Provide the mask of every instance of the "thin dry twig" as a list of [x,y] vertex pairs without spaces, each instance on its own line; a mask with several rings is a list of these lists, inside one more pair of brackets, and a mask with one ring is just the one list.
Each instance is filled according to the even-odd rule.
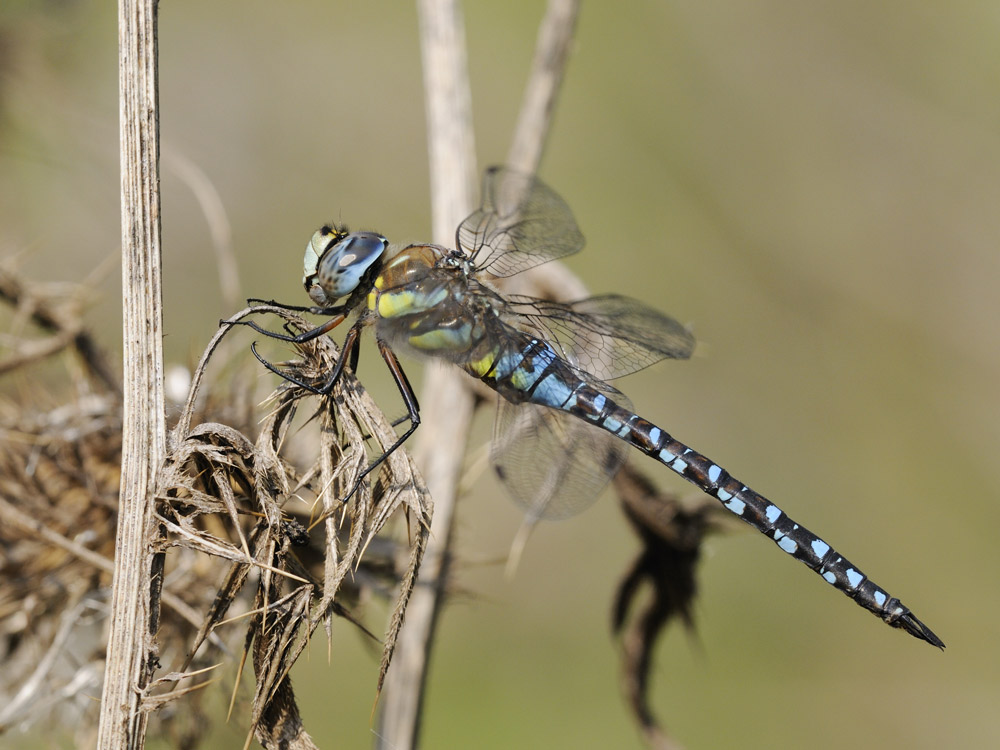
[[9,259],[0,265],[0,299],[14,306],[21,316],[28,317],[46,333],[52,334],[41,340],[23,342],[20,346],[10,347],[14,352],[0,360],[0,374],[30,365],[68,346],[72,346],[80,358],[88,375],[108,392],[117,395],[121,390],[118,376],[112,369],[103,353],[83,325],[84,293],[82,289],[56,297],[33,285],[26,285]]
[[207,222],[211,239],[211,246],[215,257],[220,287],[220,301],[223,310],[232,310],[240,303],[241,287],[238,265],[232,242],[232,229],[219,192],[210,178],[199,165],[180,152],[167,150],[164,156],[164,164],[175,173],[191,191]]

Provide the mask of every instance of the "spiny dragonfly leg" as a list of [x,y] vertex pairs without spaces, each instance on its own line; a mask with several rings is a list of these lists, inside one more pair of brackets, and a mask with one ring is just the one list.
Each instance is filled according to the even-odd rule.
[[349,329],[341,349],[341,354],[330,376],[324,385],[315,392],[321,395],[328,395],[342,375],[346,362],[350,361],[352,371],[355,371],[359,358],[361,322],[359,321]]
[[[324,384],[318,388],[282,370],[266,359],[256,350],[256,342],[252,343],[251,350],[254,355],[267,369],[288,381],[317,395],[326,395],[330,393],[343,372],[345,364],[349,359],[353,370],[358,362],[361,326],[359,322],[350,328],[344,341],[340,356],[330,376]],[[309,335],[305,340],[300,337],[286,337],[263,330],[250,322],[245,324],[272,337],[297,343],[310,340],[317,337],[333,326],[323,326],[306,332],[302,336]],[[344,319],[341,315],[339,323]]]
[[[363,480],[374,470],[378,467],[410,437],[420,424],[419,405],[415,394],[404,371],[395,355],[387,345],[378,340],[379,350],[398,388],[407,410],[407,415],[410,425],[404,433],[360,474],[350,491],[345,496],[341,502],[347,502],[359,488]],[[403,421],[402,419],[392,424],[395,426]]]
[[273,300],[267,300],[259,298],[248,298],[247,303],[252,306],[257,305],[264,305],[278,308],[289,311],[300,312],[307,312],[319,315],[334,315],[341,310],[344,306],[337,306],[329,308],[319,308],[315,306],[301,306],[291,305]]
[[[328,308],[324,314],[328,314],[332,316],[329,320],[317,327],[299,334],[282,334],[271,331],[260,326],[252,320],[233,321],[230,325],[245,325],[270,338],[298,344],[310,341],[332,330],[346,319],[346,314],[342,307],[338,308]],[[306,308],[307,312],[319,308]]]

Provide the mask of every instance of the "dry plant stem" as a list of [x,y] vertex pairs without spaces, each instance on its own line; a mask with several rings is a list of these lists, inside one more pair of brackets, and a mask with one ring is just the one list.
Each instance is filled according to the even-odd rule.
[[[388,674],[375,746],[393,748],[415,747],[418,743],[422,702],[437,613],[440,605],[450,546],[454,507],[474,404],[471,382],[453,367],[431,363],[426,370],[427,383],[421,396],[422,419],[417,456],[436,506],[432,534],[420,576],[422,582],[411,599],[392,670]],[[471,111],[462,22],[457,4],[450,0],[420,0],[419,7],[427,108],[433,206],[433,241],[451,246],[455,227],[474,209],[476,170],[472,136]],[[511,154],[519,170],[533,173],[539,160],[574,25],[578,3],[555,0],[551,3],[539,36],[534,68]]]
[[[555,102],[567,63],[579,10],[579,0],[551,0],[539,31],[532,67],[508,156],[507,166],[523,174],[535,174],[539,167],[544,146],[554,114]],[[584,298],[588,293],[582,282],[560,262],[550,262],[513,277],[505,288],[509,292],[528,294],[547,299],[565,300]]]
[[147,715],[140,705],[154,665],[153,641],[157,618],[150,583],[154,559],[148,539],[152,524],[155,474],[165,452],[161,306],[158,153],[157,32],[155,0],[119,0],[119,43],[123,301],[124,353],[124,412],[121,486],[106,668],[97,745],[102,749],[140,748],[144,745]]
[[[540,28],[532,67],[507,160],[507,166],[521,173],[535,174],[539,167],[543,150],[554,114],[555,103],[567,63],[579,10],[579,0],[551,0]],[[588,297],[588,290],[579,278],[559,262],[550,262],[504,281],[503,287],[506,292],[564,301]],[[528,538],[539,519],[527,516],[512,544],[506,572],[508,578],[513,576]]]
[[[456,368],[433,364],[426,368],[427,383],[421,396],[422,421],[416,454],[435,505],[432,528],[417,587],[408,605],[406,625],[401,631],[392,669],[388,672],[379,717],[376,747],[405,748],[417,745],[423,696],[436,621],[446,577],[458,483],[465,446],[473,414],[474,399]],[[418,5],[427,112],[432,202],[433,241],[450,246],[455,227],[473,208],[477,179],[471,113],[471,97],[465,53],[464,28],[457,0],[419,0]]]
[[521,173],[534,174],[540,163],[543,149],[552,120],[556,100],[568,58],[580,5],[579,0],[550,0],[540,28],[530,77],[526,87],[521,109],[507,160],[507,166]]
[[221,310],[228,311],[237,307],[241,300],[241,287],[238,265],[232,242],[232,230],[220,194],[205,171],[197,163],[178,152],[172,152],[168,149],[164,156],[165,167],[175,173],[191,191],[201,209],[209,228],[212,247],[215,256],[220,287]]

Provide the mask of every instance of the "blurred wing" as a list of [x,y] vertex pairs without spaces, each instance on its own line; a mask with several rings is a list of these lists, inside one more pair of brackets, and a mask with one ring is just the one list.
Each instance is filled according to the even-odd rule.
[[[593,503],[602,489],[617,472],[626,458],[628,444],[605,431],[559,410],[533,404],[515,404],[500,398],[490,454],[495,470],[516,503],[525,509],[530,521],[562,519],[578,513]],[[624,406],[628,403],[624,396],[611,387],[594,385]]]
[[485,172],[481,207],[463,221],[456,231],[456,246],[471,257],[476,267],[498,277],[507,277],[554,259],[578,252],[585,243],[568,206],[556,193],[534,177],[499,167],[491,167]]
[[566,304],[522,296],[510,295],[506,311],[515,326],[535,330],[556,347],[562,356],[579,369],[601,380],[610,380],[633,373],[663,359],[685,359],[691,356],[695,345],[694,337],[687,328],[672,318],[635,300],[619,295],[597,296]]

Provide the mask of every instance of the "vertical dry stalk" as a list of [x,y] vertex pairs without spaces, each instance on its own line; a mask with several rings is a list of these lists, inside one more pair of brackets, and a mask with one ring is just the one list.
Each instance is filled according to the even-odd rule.
[[158,150],[157,36],[156,0],[119,0],[119,41],[122,243],[124,359],[124,414],[120,500],[106,667],[98,739],[99,748],[141,748],[145,743],[146,713],[139,705],[153,667],[152,637],[157,619],[151,603],[150,576],[154,559],[148,541],[152,518],[155,473],[165,453],[161,303]]
[[[388,672],[379,718],[376,747],[405,748],[417,745],[424,689],[437,618],[445,582],[459,478],[465,446],[473,415],[474,399],[457,368],[435,363],[426,365],[427,384],[420,398],[422,423],[416,455],[435,506],[431,535],[420,573],[420,582],[408,605],[406,625],[401,632],[392,668]],[[471,97],[465,53],[464,29],[457,0],[422,0],[418,3],[427,113],[432,199],[433,241],[450,246],[455,227],[473,208],[477,176],[472,126]]]
[[579,0],[550,0],[545,16],[540,27],[530,77],[525,89],[524,98],[507,159],[507,167],[526,174],[533,174],[537,171],[553,116],[555,104],[567,62],[580,5]]
[[[437,363],[426,366],[426,385],[421,396],[422,424],[416,456],[436,505],[432,533],[420,576],[423,583],[412,597],[392,668],[389,672],[380,715],[376,747],[405,748],[418,745],[423,694],[446,571],[459,478],[475,400],[466,378],[454,367]],[[476,170],[472,132],[471,101],[464,44],[464,30],[457,0],[421,0],[418,4],[424,72],[432,190],[433,242],[451,245],[456,226],[474,209]],[[578,0],[552,0],[540,30],[534,64],[511,153],[512,165],[523,172],[534,173],[541,156],[579,7]]]

